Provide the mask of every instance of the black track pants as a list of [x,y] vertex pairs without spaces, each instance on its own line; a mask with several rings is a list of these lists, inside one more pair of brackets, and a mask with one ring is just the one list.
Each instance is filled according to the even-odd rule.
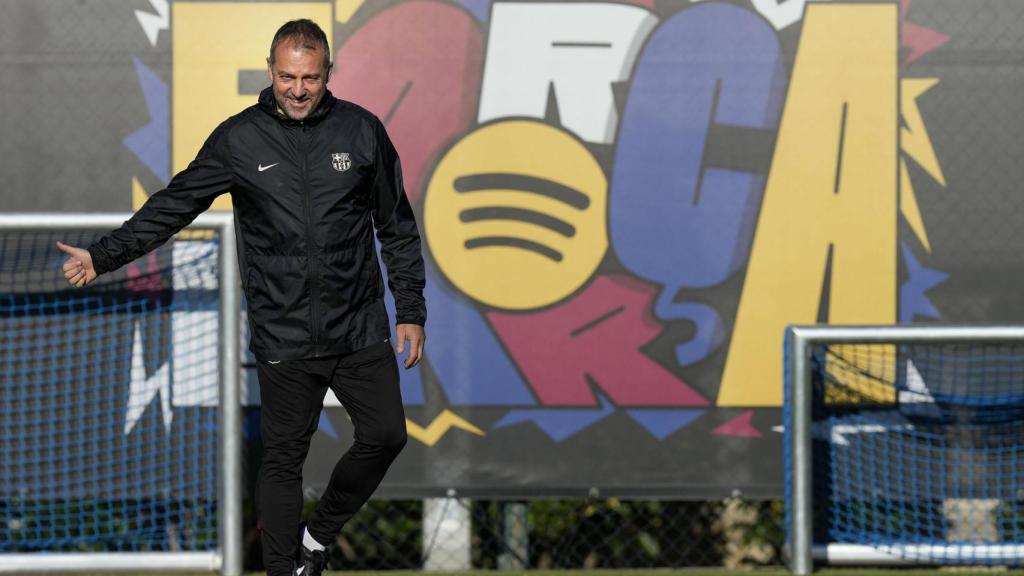
[[325,545],[331,543],[342,527],[369,498],[406,442],[406,426],[400,391],[397,360],[389,342],[382,342],[346,355],[317,359],[285,360],[275,364],[265,361],[257,363],[261,395],[261,428],[263,452],[256,499],[262,528],[263,560],[269,576],[290,576],[298,550],[303,499],[301,474],[312,436],[317,429],[326,389],[331,388],[346,409],[354,426],[354,443],[336,464],[327,487],[307,526],[314,538]]

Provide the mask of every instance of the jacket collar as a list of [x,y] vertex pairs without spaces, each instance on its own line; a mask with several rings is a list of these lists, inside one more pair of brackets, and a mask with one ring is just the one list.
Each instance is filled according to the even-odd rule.
[[278,110],[277,102],[273,92],[272,85],[262,90],[258,99],[258,105],[264,112],[272,116],[283,124],[295,126],[306,125],[314,125],[320,122],[329,113],[335,102],[333,94],[326,88],[324,93],[316,108],[305,118],[301,120],[295,120],[288,117]]

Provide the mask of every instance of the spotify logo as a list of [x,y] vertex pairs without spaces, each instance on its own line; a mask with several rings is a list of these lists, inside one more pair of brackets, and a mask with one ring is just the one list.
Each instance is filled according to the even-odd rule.
[[432,256],[451,283],[470,297],[491,307],[513,310],[527,310],[553,304],[571,294],[591,277],[607,251],[607,181],[598,163],[581,143],[561,130],[539,122],[516,119],[487,125],[463,138],[440,162],[430,181],[425,198],[425,233]]

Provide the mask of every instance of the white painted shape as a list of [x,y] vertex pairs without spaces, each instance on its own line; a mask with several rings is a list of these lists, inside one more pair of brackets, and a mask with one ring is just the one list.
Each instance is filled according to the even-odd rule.
[[218,274],[219,270],[217,243],[205,240],[197,241],[179,240],[174,243],[173,248],[172,284],[175,291],[194,290],[219,290]]
[[906,364],[907,374],[907,389],[911,391],[930,395],[926,384],[912,360],[908,360]]
[[129,389],[129,396],[126,408],[124,434],[129,435],[155,396],[159,395],[161,400],[160,406],[165,431],[169,433],[173,418],[173,411],[170,405],[170,389],[167,364],[162,365],[152,376],[147,378],[143,352],[143,348],[140,325],[136,322],[133,336],[131,374]]
[[337,397],[332,391],[328,390],[323,403],[324,407],[343,407]]
[[913,428],[908,424],[897,426],[891,426],[876,424],[870,425],[836,425],[831,428],[831,443],[840,445],[849,446],[849,441],[845,435],[873,433],[882,433],[897,430],[909,430]]
[[657,17],[640,7],[608,3],[543,3],[499,2],[493,5],[478,116],[480,122],[510,117],[544,118],[550,85],[553,84],[562,126],[586,141],[607,144],[613,141],[619,119],[610,84],[628,79],[644,40],[657,24]]
[[887,411],[878,411],[860,414],[854,417],[858,420],[862,420],[873,417],[877,423],[867,424],[846,424],[842,423],[843,418],[836,418],[814,423],[812,427],[814,437],[827,440],[836,445],[846,446],[850,444],[847,436],[857,434],[872,434],[911,430],[915,428],[902,415]]
[[[172,311],[172,397],[174,406],[191,406],[214,407],[219,403],[219,310],[213,309],[198,311]],[[216,291],[219,287],[218,243],[207,240],[177,240],[173,247],[172,283],[176,298],[187,297],[187,290]]]
[[[751,0],[753,7],[772,24],[775,29],[780,31],[797,22],[802,19],[805,7],[809,0]],[[813,0],[816,2],[823,2],[829,0]]]
[[168,0],[150,0],[150,3],[157,13],[156,15],[138,10],[134,11],[137,18],[152,46],[156,46],[160,30],[169,30],[170,22],[170,9]]
[[930,392],[923,378],[912,361],[908,360],[906,363],[906,390],[899,391],[898,396],[898,402],[904,404],[923,403],[934,404],[934,397]]
[[173,406],[191,406],[214,407],[218,405],[219,391],[219,311],[214,310],[194,312],[172,312],[172,330],[173,356],[172,360]]

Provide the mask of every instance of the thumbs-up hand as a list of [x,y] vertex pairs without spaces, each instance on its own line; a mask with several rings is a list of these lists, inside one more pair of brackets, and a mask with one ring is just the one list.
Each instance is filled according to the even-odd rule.
[[87,250],[80,248],[64,244],[58,241],[56,247],[69,256],[63,265],[64,276],[73,287],[83,287],[87,285],[97,278],[91,255]]

